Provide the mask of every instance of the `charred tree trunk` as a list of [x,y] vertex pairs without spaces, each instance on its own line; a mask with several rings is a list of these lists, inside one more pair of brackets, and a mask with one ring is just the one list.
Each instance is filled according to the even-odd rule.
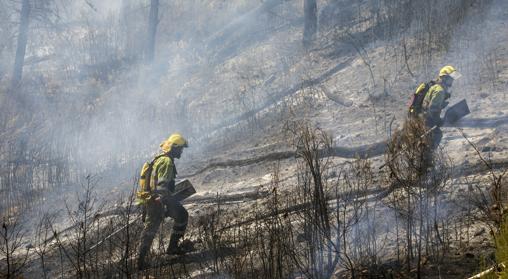
[[317,29],[317,7],[316,0],[304,0],[304,24],[303,41],[303,45],[308,48],[313,40],[314,40]]
[[121,3],[120,14],[119,19],[120,17],[120,26],[121,38],[123,39],[122,44],[123,49],[124,51],[125,57],[131,57],[132,49],[132,43],[130,39],[131,39],[129,35],[131,34],[130,30],[129,30],[131,26],[129,26],[130,21],[129,20],[129,12],[131,9],[129,0],[122,0]]
[[22,73],[25,55],[27,42],[27,37],[29,22],[29,17],[31,8],[29,0],[23,0],[22,5],[20,17],[20,21],[18,37],[17,45],[16,54],[10,91],[12,92],[17,89],[20,85],[22,77]]
[[157,26],[159,22],[158,15],[159,4],[159,0],[151,0],[149,20],[148,29],[148,33],[147,44],[145,52],[145,61],[149,63],[153,61],[154,57],[155,47],[156,34],[157,30]]

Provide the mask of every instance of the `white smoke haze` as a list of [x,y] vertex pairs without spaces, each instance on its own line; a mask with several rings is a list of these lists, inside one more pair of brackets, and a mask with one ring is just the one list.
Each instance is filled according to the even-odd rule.
[[[240,85],[252,74],[270,75],[276,72],[260,72],[251,66],[260,56],[252,56],[241,62],[227,62],[230,58],[239,55],[244,49],[270,38],[273,22],[271,15],[259,11],[261,4],[255,1],[214,2],[200,1],[160,2],[155,61],[150,66],[142,62],[150,1],[57,1],[38,2],[34,7],[38,17],[30,22],[22,99],[30,115],[35,116],[40,128],[32,132],[27,124],[18,131],[17,138],[25,138],[28,150],[44,150],[30,159],[61,161],[68,178],[60,182],[59,191],[45,191],[39,206],[42,211],[61,211],[65,201],[73,205],[74,193],[81,193],[87,175],[98,176],[97,188],[101,199],[112,200],[117,198],[106,194],[118,185],[130,185],[121,191],[129,192],[142,162],[150,158],[157,152],[159,143],[175,131],[181,131],[190,141],[190,146],[180,163],[191,162],[194,156],[207,148],[207,135],[214,126],[256,105],[252,99],[247,107],[235,107],[239,100],[231,97],[231,93],[241,91]],[[280,67],[275,49],[284,40],[272,38],[259,65],[268,70]],[[8,52],[2,52],[4,65],[12,65],[15,48],[13,43]],[[20,3],[5,1],[4,10],[19,11]],[[280,16],[299,17],[291,14],[293,4],[284,2],[285,10]],[[240,74],[223,78],[220,70],[224,62],[231,73]],[[290,20],[282,18],[274,22],[291,29]],[[284,51],[290,53],[301,42],[295,39],[293,47],[286,45]],[[223,136],[219,132],[214,140],[220,142]],[[258,81],[253,81],[250,90],[254,90]],[[5,85],[10,80],[6,69]],[[293,75],[293,82],[298,81],[298,75]],[[272,7],[281,4],[273,0]],[[13,33],[17,26],[12,25]]]

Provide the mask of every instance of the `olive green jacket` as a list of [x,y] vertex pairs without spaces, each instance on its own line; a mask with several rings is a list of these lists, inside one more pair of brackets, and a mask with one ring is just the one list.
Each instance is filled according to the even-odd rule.
[[169,190],[170,192],[174,191],[175,180],[177,172],[174,164],[173,159],[167,156],[163,156],[159,158],[154,162],[153,170],[154,180],[156,187],[156,191],[165,191]]
[[429,89],[424,98],[422,106],[424,114],[427,119],[432,125],[436,125],[441,122],[440,116],[442,109],[446,107],[449,103],[445,101],[450,98],[450,94],[447,92],[446,88],[439,84],[435,84]]

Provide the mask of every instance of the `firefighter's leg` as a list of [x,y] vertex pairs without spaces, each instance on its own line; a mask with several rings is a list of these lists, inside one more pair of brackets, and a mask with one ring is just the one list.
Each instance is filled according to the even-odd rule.
[[440,128],[438,127],[434,129],[432,133],[432,149],[435,150],[439,145],[442,139],[443,135],[443,134]]
[[180,239],[184,236],[186,229],[188,221],[188,213],[186,209],[182,206],[180,202],[174,200],[169,202],[168,201],[166,214],[174,220],[172,231],[169,244],[166,253],[171,254],[178,253],[178,243]]
[[440,143],[443,135],[441,130],[437,127],[429,134],[430,138],[428,142],[428,146],[425,147],[423,159],[423,165],[424,169],[432,168],[434,165],[434,154]]
[[138,269],[143,269],[146,267],[145,263],[145,259],[151,247],[154,238],[164,217],[164,206],[159,202],[154,201],[150,201],[147,205],[146,219],[144,224],[144,228],[141,235],[141,240],[138,249],[139,258],[138,259]]

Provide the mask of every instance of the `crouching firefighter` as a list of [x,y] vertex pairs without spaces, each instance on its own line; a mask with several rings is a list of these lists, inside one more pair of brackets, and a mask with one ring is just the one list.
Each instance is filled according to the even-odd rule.
[[174,160],[180,158],[184,149],[188,146],[187,142],[180,134],[174,133],[166,140],[160,144],[161,154],[157,155],[152,161],[144,164],[141,173],[140,184],[140,188],[137,194],[137,203],[143,205],[146,213],[144,221],[144,228],[141,235],[141,240],[138,250],[139,255],[138,262],[138,269],[142,270],[146,268],[145,258],[151,247],[154,238],[164,218],[170,216],[174,221],[172,231],[166,253],[169,254],[180,254],[184,252],[178,243],[185,233],[188,221],[188,212],[182,205],[179,200],[172,196],[175,190],[175,178],[177,173]]
[[440,116],[442,110],[449,104],[448,100],[451,96],[451,88],[453,84],[453,81],[461,77],[461,75],[453,66],[446,66],[440,69],[438,80],[420,84],[416,90],[411,101],[409,109],[409,118],[422,118],[425,122],[426,128],[431,134],[432,146],[432,150],[436,149],[440,143],[443,135],[440,128],[443,124],[443,121]]

